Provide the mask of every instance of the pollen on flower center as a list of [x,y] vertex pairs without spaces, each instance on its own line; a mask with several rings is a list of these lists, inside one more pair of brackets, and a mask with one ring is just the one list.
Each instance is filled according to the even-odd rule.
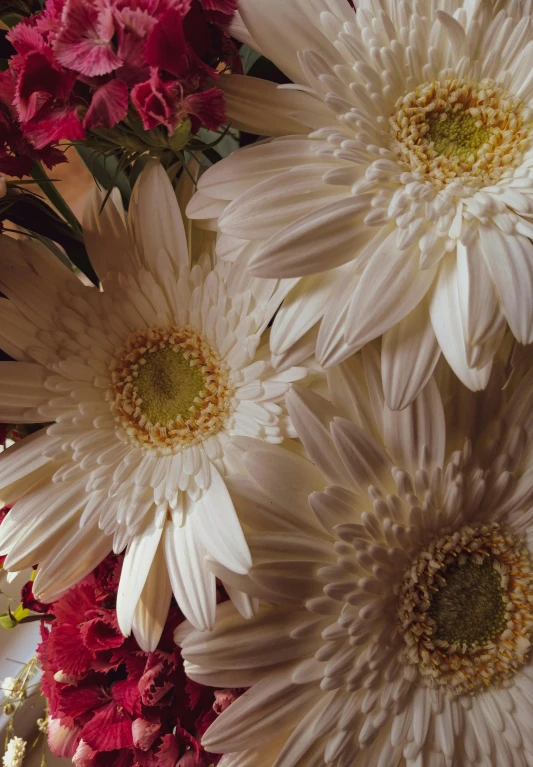
[[428,140],[432,142],[436,153],[447,158],[458,157],[467,160],[471,156],[476,156],[481,148],[490,141],[491,129],[479,124],[478,120],[467,110],[462,110],[458,112],[450,114],[443,119],[434,116],[429,122],[429,129],[426,135]]
[[502,630],[507,598],[501,582],[501,575],[495,568],[492,560],[487,558],[480,563],[468,559],[448,566],[440,575],[443,581],[432,597],[428,613],[435,623],[435,637],[450,644],[469,645],[486,642],[493,639]]
[[186,446],[202,441],[222,428],[229,414],[232,394],[228,369],[217,351],[206,339],[193,329],[173,327],[151,329],[134,333],[119,353],[111,368],[112,384],[108,397],[117,423],[130,439],[146,447],[161,449],[165,452],[174,452]]
[[526,661],[533,631],[533,565],[525,545],[496,524],[479,526],[468,526],[432,542],[406,570],[400,593],[399,620],[404,639],[406,660],[417,666],[427,685],[443,687],[448,694],[455,695],[473,691],[488,684],[499,684],[514,673]]
[[476,83],[460,78],[438,82],[426,83],[397,101],[390,122],[394,150],[402,167],[440,188],[457,180],[475,188],[496,183],[507,169],[519,163],[523,152],[531,142],[532,112],[517,98],[512,97],[492,81],[486,80]]
[[186,420],[195,404],[196,398],[200,396],[205,386],[205,379],[201,367],[193,364],[178,347],[161,347],[145,356],[135,378],[135,387],[141,402],[141,409],[151,422],[166,424],[178,417]]

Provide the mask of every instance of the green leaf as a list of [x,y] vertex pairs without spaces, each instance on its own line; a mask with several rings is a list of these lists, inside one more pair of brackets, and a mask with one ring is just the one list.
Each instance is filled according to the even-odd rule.
[[244,44],[241,47],[240,52],[243,68],[244,73],[248,74],[250,70],[255,63],[261,56],[261,54]]
[[0,627],[4,629],[11,629],[17,627],[17,622],[7,613],[2,613],[0,616]]
[[168,144],[174,152],[179,152],[183,150],[189,141],[191,134],[191,123],[189,119],[186,119],[178,126],[172,136],[169,137]]
[[0,217],[6,218],[13,223],[30,232],[53,241],[64,249],[72,263],[79,269],[95,284],[99,284],[98,278],[90,262],[81,232],[73,230],[46,202],[35,195],[27,194],[13,194],[2,198],[0,206]]
[[5,25],[11,29],[23,20],[23,16],[17,13],[11,13],[9,12],[4,15],[0,15],[0,19]]
[[58,190],[55,184],[51,183],[44,169],[40,163],[35,163],[31,172],[32,177],[57,210],[70,225],[74,231],[81,233],[82,228],[78,220]]
[[128,208],[132,190],[132,186],[125,172],[123,171],[118,172],[119,161],[115,154],[106,155],[101,151],[80,144],[76,146],[76,150],[87,167],[99,185],[107,191],[113,185],[119,189],[125,209]]
[[272,62],[263,56],[260,56],[253,64],[247,74],[251,76],[270,81],[279,84],[288,84],[290,81]]

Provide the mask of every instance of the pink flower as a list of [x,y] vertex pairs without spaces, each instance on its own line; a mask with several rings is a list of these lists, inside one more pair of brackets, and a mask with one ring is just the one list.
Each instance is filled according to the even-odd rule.
[[61,19],[61,30],[55,39],[53,47],[57,60],[65,67],[91,77],[105,75],[110,73],[122,66],[122,61],[113,49],[112,40],[115,33],[115,27],[112,9],[95,0],[67,0],[63,8]]
[[212,88],[208,90],[189,95],[184,99],[183,106],[186,113],[192,117],[193,132],[196,132],[203,123],[208,129],[215,130],[219,128],[226,118],[224,94],[219,88]]
[[78,740],[79,728],[69,728],[61,725],[59,720],[50,717],[48,721],[47,737],[49,749],[57,756],[62,757],[72,758],[76,750],[76,745]]
[[145,130],[149,130],[163,124],[172,135],[181,118],[181,87],[174,81],[164,82],[161,78],[157,69],[153,69],[150,79],[135,86],[131,93],[131,99],[141,119]]
[[110,129],[126,117],[128,109],[128,88],[125,82],[118,80],[110,80],[95,91],[93,95],[92,101],[84,120],[84,127],[88,129],[101,126]]
[[111,555],[87,578],[51,605],[50,611],[55,617],[42,626],[42,642],[37,651],[43,670],[42,689],[48,700],[52,727],[48,738],[53,753],[71,757],[76,767],[174,767],[179,759],[188,758],[181,766],[207,767],[218,762],[219,757],[205,752],[199,743],[207,726],[218,716],[214,708],[224,700],[238,696],[239,691],[221,691],[217,704],[213,690],[187,680],[183,668],[180,652],[173,642],[174,630],[184,618],[173,603],[159,646],[154,653],[142,652],[133,638],[124,638],[117,630],[115,603],[122,558]]

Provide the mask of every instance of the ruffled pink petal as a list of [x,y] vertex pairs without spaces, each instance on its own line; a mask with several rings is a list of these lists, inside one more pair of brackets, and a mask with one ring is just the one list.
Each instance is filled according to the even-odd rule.
[[126,83],[121,80],[111,80],[96,90],[92,99],[91,105],[85,117],[84,126],[87,129],[100,126],[110,129],[126,117],[128,106],[128,87]]
[[119,709],[118,705],[113,701],[99,709],[91,720],[82,728],[81,737],[94,751],[110,751],[129,748],[133,745],[132,722],[125,712]]
[[145,130],[149,130],[163,124],[172,134],[180,120],[181,104],[179,94],[179,85],[172,83],[163,83],[156,70],[149,80],[134,87],[131,93],[131,99],[142,121]]
[[12,29],[7,36],[8,39],[19,54],[24,55],[28,53],[37,51],[42,52],[46,46],[43,36],[39,30],[34,24],[30,24],[28,20],[24,20]]
[[34,120],[24,124],[23,128],[24,134],[38,150],[63,139],[80,140],[85,138],[85,131],[78,115],[77,107],[58,107],[39,113]]
[[99,76],[108,74],[121,66],[122,62],[113,49],[111,41],[115,32],[112,10],[108,8],[97,9],[85,0],[69,0],[64,10],[62,20],[62,29],[54,43],[54,51],[58,60],[68,69],[72,69],[86,76]]
[[76,75],[61,69],[53,60],[51,51],[46,50],[42,52],[32,52],[21,58],[14,102],[17,109],[20,120],[24,122],[31,120],[46,102],[57,99],[66,99],[70,93],[76,80]]
[[199,123],[205,125],[208,129],[217,130],[226,120],[225,102],[224,93],[219,89],[215,87],[206,91],[190,95],[185,98],[183,104],[185,111],[190,115],[196,117]]
[[60,757],[72,758],[76,750],[80,727],[69,728],[61,725],[59,720],[50,717],[48,721],[47,736],[48,745],[53,754]]
[[132,727],[134,746],[143,751],[149,750],[158,736],[161,726],[161,722],[149,722],[143,718],[138,718],[133,722]]

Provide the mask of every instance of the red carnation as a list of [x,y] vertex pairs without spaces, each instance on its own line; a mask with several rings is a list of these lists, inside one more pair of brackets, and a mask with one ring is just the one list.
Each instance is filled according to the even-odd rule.
[[54,754],[71,757],[76,767],[173,767],[207,767],[218,762],[219,756],[205,753],[200,744],[201,735],[221,710],[239,695],[240,691],[214,691],[190,681],[185,677],[179,648],[173,643],[173,632],[183,617],[173,602],[159,646],[154,653],[142,652],[132,637],[124,638],[118,629],[115,607],[122,558],[111,555],[91,575],[49,607],[54,618],[42,626],[42,642],[37,650],[43,670],[42,688],[48,699],[50,712],[49,745]]

